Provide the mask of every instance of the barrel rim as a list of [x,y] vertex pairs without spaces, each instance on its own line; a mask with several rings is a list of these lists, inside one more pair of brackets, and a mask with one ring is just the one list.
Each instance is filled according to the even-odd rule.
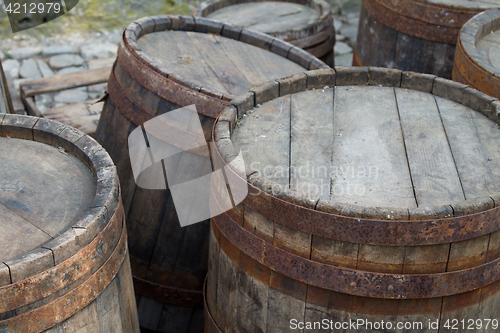
[[[77,158],[88,167],[93,174],[96,185],[96,191],[93,202],[80,219],[74,222],[72,226],[47,242],[40,245],[36,248],[8,261],[2,263],[3,268],[7,268],[10,278],[10,283],[6,284],[8,286],[36,275],[46,270],[54,267],[73,256],[90,243],[109,223],[119,205],[120,190],[115,166],[108,153],[91,137],[76,129],[49,119],[11,114],[0,115],[0,136],[28,140],[50,145],[56,148],[60,147]],[[28,267],[32,267],[26,272],[22,271]],[[18,270],[20,277],[15,277]]]
[[[124,31],[123,36],[124,48],[128,51],[139,61],[148,68],[162,76],[191,90],[197,91],[201,94],[221,100],[227,101],[232,100],[235,96],[222,94],[205,87],[200,87],[198,83],[192,82],[178,75],[165,72],[152,58],[141,50],[136,41],[145,34],[169,30],[176,31],[190,31],[194,32],[215,34],[252,45],[282,56],[306,69],[325,69],[330,67],[320,60],[307,52],[277,38],[265,34],[242,28],[203,18],[188,16],[162,15],[164,16],[154,16],[142,18],[129,24]],[[134,77],[134,79],[140,82],[147,81],[140,78]]]
[[465,52],[468,59],[486,73],[500,80],[500,71],[493,67],[488,60],[488,57],[480,53],[477,48],[477,43],[487,35],[495,31],[500,31],[500,8],[494,8],[476,15],[463,26],[460,32],[460,45]]
[[[257,1],[247,0],[229,0],[210,0],[201,3],[198,8],[193,10],[193,16],[198,17],[206,17],[217,10],[234,5],[246,3],[261,2],[284,2],[300,4],[311,8],[319,12],[319,16],[316,22],[311,23],[303,27],[295,28],[291,30],[281,31],[270,31],[265,33],[267,34],[291,42],[300,38],[299,34],[304,31],[309,31],[316,34],[333,26],[333,17],[330,4],[323,0],[292,0],[288,1],[270,0],[261,0]],[[309,47],[314,45],[308,45]]]
[[[356,85],[396,87],[419,90],[454,101],[481,113],[496,123],[500,125],[500,103],[497,99],[462,84],[428,74],[422,74],[398,70],[373,67],[362,67],[348,68],[336,67],[335,70],[325,70],[311,71],[274,81],[281,86],[277,93],[268,83],[256,88],[260,95],[248,93],[234,100],[221,114],[214,125],[213,138],[220,156],[228,163],[232,161],[234,156],[238,155],[233,146],[225,144],[231,141],[231,136],[238,118],[259,104],[287,95],[304,91],[308,89],[321,89],[327,86],[332,87],[337,86]],[[270,195],[288,202],[307,208],[331,214],[332,218],[338,216],[388,221],[403,220],[407,221],[457,218],[500,209],[500,190],[486,197],[438,207],[421,207],[414,209],[405,209],[393,207],[377,207],[373,210],[357,205],[348,205],[350,209],[341,209],[344,205],[332,201],[315,198],[306,198],[295,191],[254,173],[246,173],[244,169],[233,163],[230,168],[250,184]],[[281,89],[286,87],[290,88],[290,82],[293,90]]]

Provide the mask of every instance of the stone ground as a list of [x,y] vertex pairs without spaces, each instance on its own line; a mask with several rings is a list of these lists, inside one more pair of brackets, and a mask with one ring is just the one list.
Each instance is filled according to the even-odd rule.
[[[19,89],[19,83],[28,80],[55,75],[111,66],[114,60],[121,34],[120,30],[102,32],[82,33],[38,39],[29,38],[13,38],[0,41],[0,56],[5,74],[10,78],[15,88]],[[353,51],[356,41],[361,0],[329,0],[335,17],[334,21],[337,37],[334,49],[336,66],[348,66],[352,64]],[[36,104],[40,111],[50,108],[97,98],[103,95],[105,90],[105,84],[90,86],[55,93],[40,95],[35,97]]]

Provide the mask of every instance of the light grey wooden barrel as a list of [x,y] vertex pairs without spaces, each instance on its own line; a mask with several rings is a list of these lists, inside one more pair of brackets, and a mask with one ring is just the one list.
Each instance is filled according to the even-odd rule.
[[334,54],[333,49],[335,42],[335,30],[330,6],[326,1],[320,0],[269,1],[234,0],[213,0],[201,3],[198,9],[193,12],[195,16],[204,17],[237,26],[265,33],[288,42],[303,49],[322,60],[330,66],[334,67]]
[[456,81],[469,85],[493,97],[500,98],[500,8],[496,8],[484,12],[477,15],[465,24],[460,33],[456,49],[452,78]]
[[353,64],[357,66],[378,66],[432,74],[447,78],[452,77],[455,50],[460,30],[469,19],[483,11],[500,6],[500,0],[411,0],[363,0],[359,23],[357,43],[354,51]]
[[[221,114],[215,127],[215,138],[220,158],[232,163],[227,179],[241,178],[250,192],[243,202],[227,212],[212,218],[209,266],[205,296],[207,332],[285,332],[301,322],[316,325],[307,332],[324,332],[323,319],[335,324],[361,320],[394,325],[388,332],[397,331],[396,322],[421,323],[422,327],[411,326],[417,332],[436,332],[428,324],[438,321],[441,333],[456,320],[467,320],[499,319],[500,312],[500,101],[467,86],[431,75],[377,68],[355,67],[309,72],[288,78],[288,89],[260,94],[249,93],[238,98]],[[349,326],[328,326],[328,331],[349,331]],[[350,332],[377,331],[363,326]],[[498,324],[491,326],[485,332],[497,332]],[[459,332],[466,332],[468,327],[457,326]],[[242,153],[243,160],[232,159]]]
[[[179,331],[198,332],[203,331],[202,288],[207,268],[209,222],[206,221],[185,227],[180,226],[170,190],[151,190],[138,187],[134,181],[127,142],[129,134],[148,120],[184,106],[195,104],[207,140],[211,140],[214,120],[233,98],[255,88],[261,84],[309,69],[328,68],[326,64],[303,50],[276,38],[257,32],[202,18],[168,15],[142,18],[130,24],[125,31],[118,52],[118,56],[108,83],[109,97],[105,104],[95,137],[110,154],[117,165],[129,233],[129,246],[141,327],[153,331],[170,332],[174,326]],[[183,160],[185,175],[189,172],[191,164]]]
[[116,168],[106,151],[94,140],[78,130],[47,119],[6,114],[0,114],[0,332],[10,333],[51,332],[124,332],[139,333],[138,318],[127,246],[126,231]]

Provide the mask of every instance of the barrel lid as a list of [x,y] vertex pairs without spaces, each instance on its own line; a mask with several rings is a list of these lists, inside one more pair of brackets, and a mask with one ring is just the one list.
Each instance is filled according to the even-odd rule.
[[[87,244],[106,226],[118,203],[118,185],[115,167],[109,156],[96,141],[78,130],[47,119],[13,115],[0,115],[0,262],[9,267],[10,274],[9,283],[16,282],[14,276],[26,278],[26,274],[31,275],[49,268],[70,257]],[[0,266],[0,287],[4,282],[4,266]],[[18,273],[17,269],[30,272]]]
[[330,5],[326,2],[322,0],[300,1],[302,0],[290,1],[267,1],[259,2],[244,0],[235,1],[219,0],[203,2],[195,12],[195,16],[206,17],[210,19],[215,20],[269,34],[286,40],[303,38],[309,36],[313,33],[317,33],[332,26],[333,22]]
[[466,53],[470,56],[473,62],[491,74],[500,78],[500,8],[496,8],[481,13],[475,16],[465,24],[460,33],[460,38],[461,44]]
[[1,215],[4,222],[0,228],[0,259],[3,263],[27,252],[56,237],[75,223],[89,208],[94,198],[96,187],[94,176],[87,166],[75,157],[62,150],[43,143],[12,138],[0,137],[0,169],[2,173],[0,177],[0,187],[1,191],[0,204]]
[[[500,206],[500,155],[498,150],[500,137],[499,120],[500,104],[498,100],[461,84],[430,75],[386,69],[361,67],[305,72],[306,79],[298,76],[288,78],[291,88],[255,104],[238,100],[224,110],[215,128],[215,139],[221,156],[228,162],[241,150],[245,165],[231,163],[234,172],[247,180],[251,186],[265,192],[271,212],[283,211],[277,206],[282,205],[298,216],[296,209],[303,212],[305,220],[312,219],[310,227],[305,221],[292,222],[297,229],[335,239],[340,236],[332,236],[334,222],[348,229],[347,222],[374,225],[373,220],[394,222],[374,224],[382,227],[377,233],[383,233],[385,238],[366,240],[366,230],[356,229],[360,240],[352,234],[341,236],[342,240],[368,242],[372,244],[399,243],[403,239],[396,240],[390,234],[418,239],[413,244],[439,243],[443,240],[469,238],[495,228],[496,223],[486,224],[484,215],[477,224],[461,219],[469,230],[477,228],[474,233],[450,236],[449,232],[459,227],[450,225],[445,220],[477,213],[497,214],[495,207]],[[393,221],[415,221],[429,223],[421,228],[428,231],[422,235],[407,234],[418,223],[398,224]],[[437,225],[435,219],[442,219],[449,229],[447,235],[430,232]],[[255,207],[264,207],[266,201],[249,196]],[[326,212],[333,215],[314,214],[311,210]],[[237,113],[238,120],[231,121],[231,113]]]
[[[198,92],[224,100],[230,100],[264,82],[289,75],[309,69],[328,68],[323,62],[304,51],[278,39],[261,33],[202,18],[166,15],[143,18],[130,24],[125,31],[124,40],[126,49],[138,59],[156,72]],[[129,73],[133,73],[133,68],[124,68]],[[141,81],[136,76],[135,81]]]

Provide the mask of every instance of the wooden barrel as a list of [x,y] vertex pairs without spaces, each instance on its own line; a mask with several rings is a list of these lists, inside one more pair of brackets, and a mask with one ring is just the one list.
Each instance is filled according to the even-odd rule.
[[466,84],[487,94],[500,99],[500,8],[495,8],[477,15],[465,24],[460,33],[456,49],[454,66],[453,71],[453,80]]
[[[329,68],[324,63],[302,50],[273,37],[206,19],[181,16],[157,16],[138,20],[127,27],[118,51],[118,56],[108,83],[109,97],[105,104],[96,134],[97,139],[107,150],[117,165],[129,233],[129,247],[138,303],[139,318],[142,328],[155,331],[168,332],[171,327],[178,327],[178,331],[203,331],[202,288],[207,268],[209,221],[184,227],[180,226],[170,190],[150,190],[137,187],[133,177],[127,142],[128,135],[146,121],[180,107],[195,104],[207,137],[210,138],[214,120],[220,112],[235,96],[251,90],[257,94],[256,86],[268,81],[301,72],[308,68]],[[272,80],[273,87],[278,88],[278,83]]]
[[138,319],[127,247],[127,236],[116,168],[106,151],[94,140],[78,130],[47,119],[16,115],[2,114],[0,118],[0,325],[0,332],[103,332],[115,331],[139,333]]
[[266,1],[236,0],[210,0],[202,3],[194,12],[194,16],[204,17],[237,26],[265,33],[288,42],[303,49],[322,60],[330,66],[334,67],[334,54],[333,49],[335,42],[335,32],[330,5],[326,1],[320,0]]
[[432,74],[446,78],[452,77],[455,48],[461,27],[472,17],[482,11],[500,6],[500,1],[496,0],[483,1],[479,0],[468,1],[428,0],[403,0],[399,1],[387,0],[363,0],[359,24],[357,43],[354,51],[353,66],[378,66]]
[[499,101],[467,86],[431,75],[370,67],[353,67],[308,72],[290,79],[292,89],[278,94],[267,90],[266,99],[256,106],[251,95],[223,110],[214,130],[219,159],[242,154],[244,161],[233,161],[226,177],[247,184],[249,193],[243,202],[225,213],[212,218],[209,263],[206,290],[207,332],[283,332],[306,327],[308,332],[332,331],[437,332],[453,326],[463,333],[474,319],[473,329],[485,328],[486,320],[496,318],[494,330],[490,324],[488,332],[497,332],[500,313],[500,156]]
[[7,82],[2,66],[1,61],[0,62],[0,114],[5,113],[13,113],[13,109]]

